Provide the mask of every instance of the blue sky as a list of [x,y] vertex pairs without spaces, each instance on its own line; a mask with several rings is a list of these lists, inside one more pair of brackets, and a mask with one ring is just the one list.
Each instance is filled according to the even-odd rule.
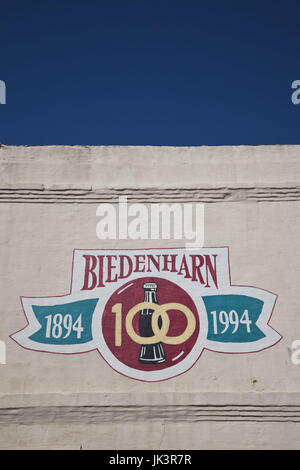
[[0,140],[3,144],[30,145],[62,144],[101,145],[191,145],[300,144],[300,106],[291,103],[291,82],[300,78],[300,1],[247,1],[155,0],[35,1],[21,1],[2,2],[0,13],[0,40],[1,48],[0,79],[5,81],[7,89],[7,104],[0,106]]

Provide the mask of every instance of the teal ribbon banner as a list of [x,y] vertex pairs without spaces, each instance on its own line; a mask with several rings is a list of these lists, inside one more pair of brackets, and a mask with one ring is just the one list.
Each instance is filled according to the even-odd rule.
[[202,297],[206,308],[208,321],[208,332],[207,339],[212,341],[224,343],[228,342],[233,343],[247,343],[259,340],[266,336],[256,324],[262,311],[264,303],[262,300],[244,295],[213,295]]
[[40,325],[40,329],[30,336],[29,339],[39,343],[57,345],[70,345],[87,343],[92,340],[92,319],[95,308],[99,299],[87,299],[79,301],[51,306],[42,306],[32,305],[32,309],[37,320]]

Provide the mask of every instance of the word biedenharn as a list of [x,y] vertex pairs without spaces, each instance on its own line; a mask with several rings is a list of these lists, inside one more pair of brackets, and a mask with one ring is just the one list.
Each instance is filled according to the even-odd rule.
[[171,272],[195,282],[199,283],[205,287],[211,287],[211,282],[214,287],[218,288],[217,270],[216,260],[217,254],[210,255],[206,254],[202,255],[196,254],[161,254],[155,255],[149,254],[144,254],[131,256],[127,255],[88,255],[86,254],[82,256],[85,259],[84,282],[81,290],[91,290],[100,287],[104,287],[106,283],[116,282],[120,279],[125,279],[129,277],[134,273],[151,273],[167,271]]

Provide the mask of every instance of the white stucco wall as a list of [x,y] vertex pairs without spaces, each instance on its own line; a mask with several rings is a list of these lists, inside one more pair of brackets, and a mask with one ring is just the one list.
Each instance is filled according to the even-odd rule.
[[[13,147],[1,146],[0,151],[0,235],[1,257],[0,283],[1,295],[0,324],[0,339],[6,342],[6,365],[0,365],[0,448],[157,448],[194,449],[213,448],[299,448],[300,426],[300,367],[291,363],[291,346],[293,341],[300,338],[299,296],[300,274],[300,146],[214,147]],[[57,355],[25,350],[10,339],[9,335],[24,327],[25,319],[20,302],[20,296],[42,297],[67,294],[70,287],[73,248],[118,248],[169,247],[178,245],[177,241],[110,240],[100,241],[96,236],[96,206],[101,202],[117,202],[118,195],[127,195],[129,201],[152,202],[205,202],[205,247],[228,246],[230,251],[230,264],[232,283],[260,287],[279,295],[272,318],[272,326],[284,337],[275,347],[253,354],[220,354],[206,350],[193,368],[185,374],[165,382],[153,383],[138,382],[116,373],[104,362],[96,351],[74,356]]]

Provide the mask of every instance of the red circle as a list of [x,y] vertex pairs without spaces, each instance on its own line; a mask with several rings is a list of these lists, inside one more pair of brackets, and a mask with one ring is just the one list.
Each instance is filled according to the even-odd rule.
[[[112,294],[105,306],[102,318],[102,326],[103,336],[107,346],[115,357],[121,362],[127,366],[142,371],[155,371],[162,370],[180,363],[187,356],[194,346],[199,334],[199,318],[197,313],[197,309],[192,299],[183,288],[170,281],[163,278],[151,277],[144,277],[129,281]],[[141,345],[133,341],[127,333],[125,323],[126,316],[129,310],[138,303],[144,302],[144,290],[143,285],[148,282],[153,282],[157,284],[157,292],[156,292],[158,304],[164,304],[173,302],[183,304],[191,310],[196,320],[196,326],[194,331],[190,338],[182,344],[172,345],[162,343],[166,359],[165,362],[153,364],[153,363],[146,364],[139,361]],[[170,327],[167,336],[177,336],[182,334],[185,330],[187,325],[187,321],[183,312],[176,310],[168,310],[167,313],[170,319]],[[112,308],[117,303],[122,305],[122,341],[121,346],[115,346],[115,330],[116,314],[112,312]],[[139,312],[133,318],[133,327],[136,333],[139,334]]]

